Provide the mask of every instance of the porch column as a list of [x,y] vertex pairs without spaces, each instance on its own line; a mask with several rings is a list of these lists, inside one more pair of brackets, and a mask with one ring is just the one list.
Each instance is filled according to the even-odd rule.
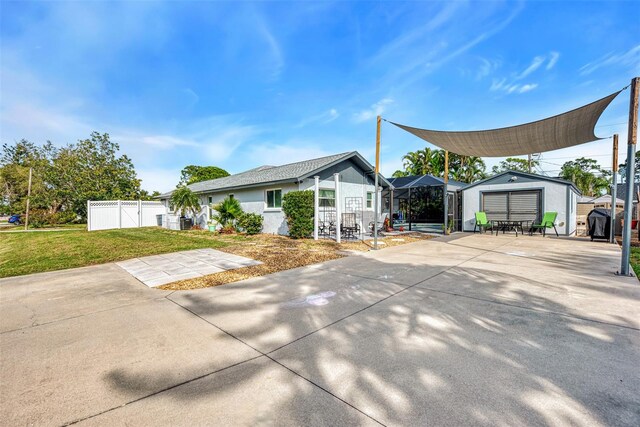
[[391,187],[390,192],[390,196],[389,215],[389,221],[390,219],[392,226],[393,224],[393,220],[394,200],[394,192],[393,187]]
[[334,174],[335,193],[336,215],[335,229],[336,235],[336,242],[339,243],[341,242],[341,230],[340,232],[341,224],[341,212],[342,214],[341,207],[340,189],[339,180],[339,173]]
[[319,228],[319,176],[315,176],[314,179],[314,230],[313,234],[314,240],[318,240]]

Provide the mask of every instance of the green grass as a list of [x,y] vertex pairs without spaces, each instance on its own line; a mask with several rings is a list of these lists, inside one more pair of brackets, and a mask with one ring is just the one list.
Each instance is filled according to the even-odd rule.
[[229,244],[206,232],[185,232],[171,231],[158,228],[137,228],[88,232],[84,230],[12,233],[0,233],[0,277],[7,277],[118,261],[142,256],[202,248],[220,248]]
[[640,277],[640,247],[633,247],[632,245],[631,249],[630,258],[630,263],[637,277]]

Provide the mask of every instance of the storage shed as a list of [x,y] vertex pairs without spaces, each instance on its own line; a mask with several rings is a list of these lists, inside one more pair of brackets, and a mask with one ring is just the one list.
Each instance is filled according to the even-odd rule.
[[540,221],[545,212],[554,211],[558,213],[556,221],[558,232],[563,235],[573,235],[576,230],[577,200],[581,193],[572,182],[557,178],[515,171],[507,171],[469,185],[462,189],[462,205],[463,231],[473,231],[475,223],[475,213],[479,211],[485,211],[489,220],[509,220]]

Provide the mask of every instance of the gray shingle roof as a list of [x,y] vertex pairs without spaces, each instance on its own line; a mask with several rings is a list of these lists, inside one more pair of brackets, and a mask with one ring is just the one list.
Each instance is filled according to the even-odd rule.
[[[195,183],[187,186],[196,193],[209,192],[224,189],[228,189],[263,184],[299,179],[307,175],[341,160],[348,158],[357,153],[355,152],[347,152],[334,155],[278,166],[262,166],[240,173],[221,178]],[[173,192],[169,192],[158,197],[160,198],[167,197]]]

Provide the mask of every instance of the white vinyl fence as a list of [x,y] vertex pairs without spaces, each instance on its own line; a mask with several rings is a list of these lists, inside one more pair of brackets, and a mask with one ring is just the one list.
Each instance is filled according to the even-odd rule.
[[124,228],[132,228],[154,226],[158,226],[157,215],[167,215],[167,208],[160,201],[145,201],[137,200],[130,201],[112,200],[110,201],[88,201],[87,212],[87,221],[88,231]]

